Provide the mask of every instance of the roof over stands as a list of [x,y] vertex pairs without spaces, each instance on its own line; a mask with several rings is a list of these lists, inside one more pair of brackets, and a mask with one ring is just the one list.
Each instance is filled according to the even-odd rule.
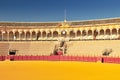
[[[77,21],[68,21],[66,22],[72,26],[76,26],[89,25],[103,24],[112,24],[110,23],[116,24],[120,23],[120,18],[107,18],[109,19],[105,19],[91,20]],[[64,22],[0,22],[0,26],[27,26],[25,27],[29,26],[27,27],[34,26],[38,26],[49,27],[53,27],[57,26],[62,23]]]

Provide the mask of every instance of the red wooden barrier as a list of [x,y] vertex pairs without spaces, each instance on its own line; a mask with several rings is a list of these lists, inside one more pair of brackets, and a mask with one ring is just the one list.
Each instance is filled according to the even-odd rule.
[[0,61],[4,61],[6,56],[0,56]]
[[79,59],[79,56],[76,56],[76,61],[79,61],[80,57]]
[[9,57],[10,60],[16,61],[31,60],[37,60],[52,61],[78,61],[91,62],[95,62],[100,61],[104,63],[120,63],[120,57],[101,57],[99,56],[100,57],[93,56],[95,57],[85,56],[65,56],[61,55],[55,56],[56,55],[49,56],[41,55],[43,56],[35,55],[37,56],[29,55],[24,55],[26,56],[18,55],[13,55],[9,56],[10,55],[6,56],[0,56],[0,61],[3,61]]

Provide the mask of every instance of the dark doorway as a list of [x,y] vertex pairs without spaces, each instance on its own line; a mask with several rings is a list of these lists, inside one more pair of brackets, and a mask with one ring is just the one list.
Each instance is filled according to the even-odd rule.
[[10,60],[10,61],[14,61],[14,55],[16,55],[16,51],[18,50],[9,50]]
[[10,50],[9,55],[15,55],[17,53],[15,52],[11,52]]
[[9,53],[9,55],[15,55],[16,54],[16,50],[10,50]]
[[9,55],[16,55],[17,50],[9,50]]

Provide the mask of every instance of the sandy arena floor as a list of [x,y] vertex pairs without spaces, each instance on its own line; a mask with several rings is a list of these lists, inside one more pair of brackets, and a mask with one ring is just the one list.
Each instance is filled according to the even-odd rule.
[[120,80],[120,64],[108,64],[96,63],[80,62],[62,62],[42,61],[11,61],[1,61],[0,64],[0,80]]

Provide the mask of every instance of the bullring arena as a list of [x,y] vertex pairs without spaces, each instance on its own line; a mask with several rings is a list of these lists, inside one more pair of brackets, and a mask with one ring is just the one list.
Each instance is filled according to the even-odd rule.
[[[86,80],[91,80],[89,79],[96,80],[107,79],[111,80],[115,79],[119,79],[119,74],[120,68],[119,70],[120,64],[119,66],[120,60],[120,44],[119,46],[120,40],[120,18],[112,18],[110,19],[89,20],[83,21],[66,21],[66,20],[62,22],[0,22],[0,69],[0,73],[2,80],[9,80],[7,79],[18,80],[49,80],[63,80],[67,79],[72,80],[77,80],[81,79]],[[5,76],[7,75],[8,77]]]

